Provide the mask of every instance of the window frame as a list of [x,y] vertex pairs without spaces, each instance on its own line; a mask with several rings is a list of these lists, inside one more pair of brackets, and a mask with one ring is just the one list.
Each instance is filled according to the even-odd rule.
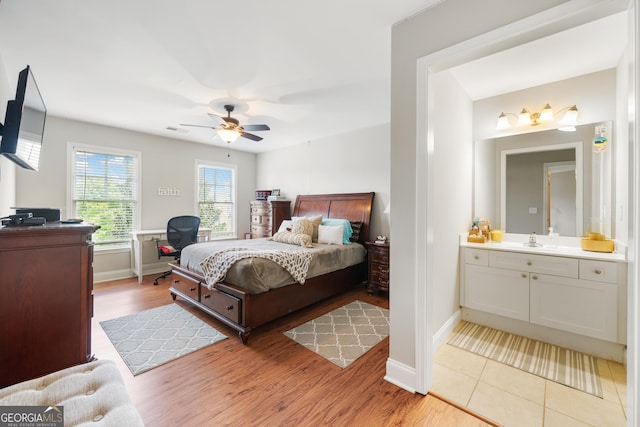
[[[134,159],[135,167],[136,190],[135,207],[131,232],[138,230],[141,223],[141,195],[142,183],[141,178],[142,152],[105,146],[71,142],[67,142],[67,149],[67,209],[68,215],[65,217],[72,217],[76,216],[74,206],[74,190],[76,174],[76,153],[79,151],[93,152],[99,154],[130,157]],[[120,244],[94,244],[94,251],[130,250],[131,245],[126,246],[124,242]]]
[[[200,167],[207,167],[225,169],[231,170],[232,174],[232,211],[231,215],[233,222],[233,229],[230,236],[214,237],[214,233],[212,229],[211,234],[211,240],[224,240],[237,239],[238,233],[238,219],[237,215],[238,209],[238,182],[237,165],[232,163],[228,163],[196,159],[194,171],[195,179],[194,196],[194,212],[200,217],[199,202],[199,173]],[[202,224],[201,227],[207,227],[207,224]]]

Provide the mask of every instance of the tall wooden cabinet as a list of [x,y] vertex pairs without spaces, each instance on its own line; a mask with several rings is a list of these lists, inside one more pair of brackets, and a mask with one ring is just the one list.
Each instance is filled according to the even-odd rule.
[[285,219],[290,219],[291,215],[290,200],[266,201],[256,200],[250,202],[250,213],[251,217],[250,230],[250,234],[251,238],[260,238],[272,236],[278,229],[281,223]]
[[91,351],[91,319],[93,315],[93,245],[90,240],[95,228],[92,224],[61,224],[56,222],[42,226],[2,227],[0,233],[0,388],[89,361],[93,358]]

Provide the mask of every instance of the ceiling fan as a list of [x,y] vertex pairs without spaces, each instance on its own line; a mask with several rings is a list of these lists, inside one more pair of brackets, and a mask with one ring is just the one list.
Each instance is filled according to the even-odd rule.
[[245,125],[241,126],[238,120],[229,115],[234,111],[234,105],[224,105],[224,107],[227,112],[227,117],[223,117],[210,113],[207,114],[217,122],[219,127],[202,125],[186,124],[180,124],[183,126],[204,127],[216,130],[217,134],[225,141],[229,143],[234,142],[239,137],[243,137],[255,141],[261,141],[263,138],[246,131],[266,131],[271,130],[269,126],[265,124]]

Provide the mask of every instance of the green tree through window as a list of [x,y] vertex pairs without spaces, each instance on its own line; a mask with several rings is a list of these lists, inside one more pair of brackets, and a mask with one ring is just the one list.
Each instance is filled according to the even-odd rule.
[[201,227],[211,228],[211,238],[235,237],[236,233],[235,226],[235,206],[234,171],[232,168],[198,164],[198,171],[197,187],[198,213],[201,219]]
[[72,216],[81,218],[100,226],[91,239],[98,245],[130,245],[130,232],[134,229],[136,216],[138,187],[137,178],[138,158],[134,155],[129,156],[74,147],[73,153],[74,163],[72,207],[73,212]]

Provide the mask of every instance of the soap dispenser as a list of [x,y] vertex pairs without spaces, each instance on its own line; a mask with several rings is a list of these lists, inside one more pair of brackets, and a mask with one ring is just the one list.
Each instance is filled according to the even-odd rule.
[[549,227],[548,229],[548,233],[550,245],[550,247],[555,248],[557,247],[557,239],[558,233],[554,233],[553,228],[554,227]]

